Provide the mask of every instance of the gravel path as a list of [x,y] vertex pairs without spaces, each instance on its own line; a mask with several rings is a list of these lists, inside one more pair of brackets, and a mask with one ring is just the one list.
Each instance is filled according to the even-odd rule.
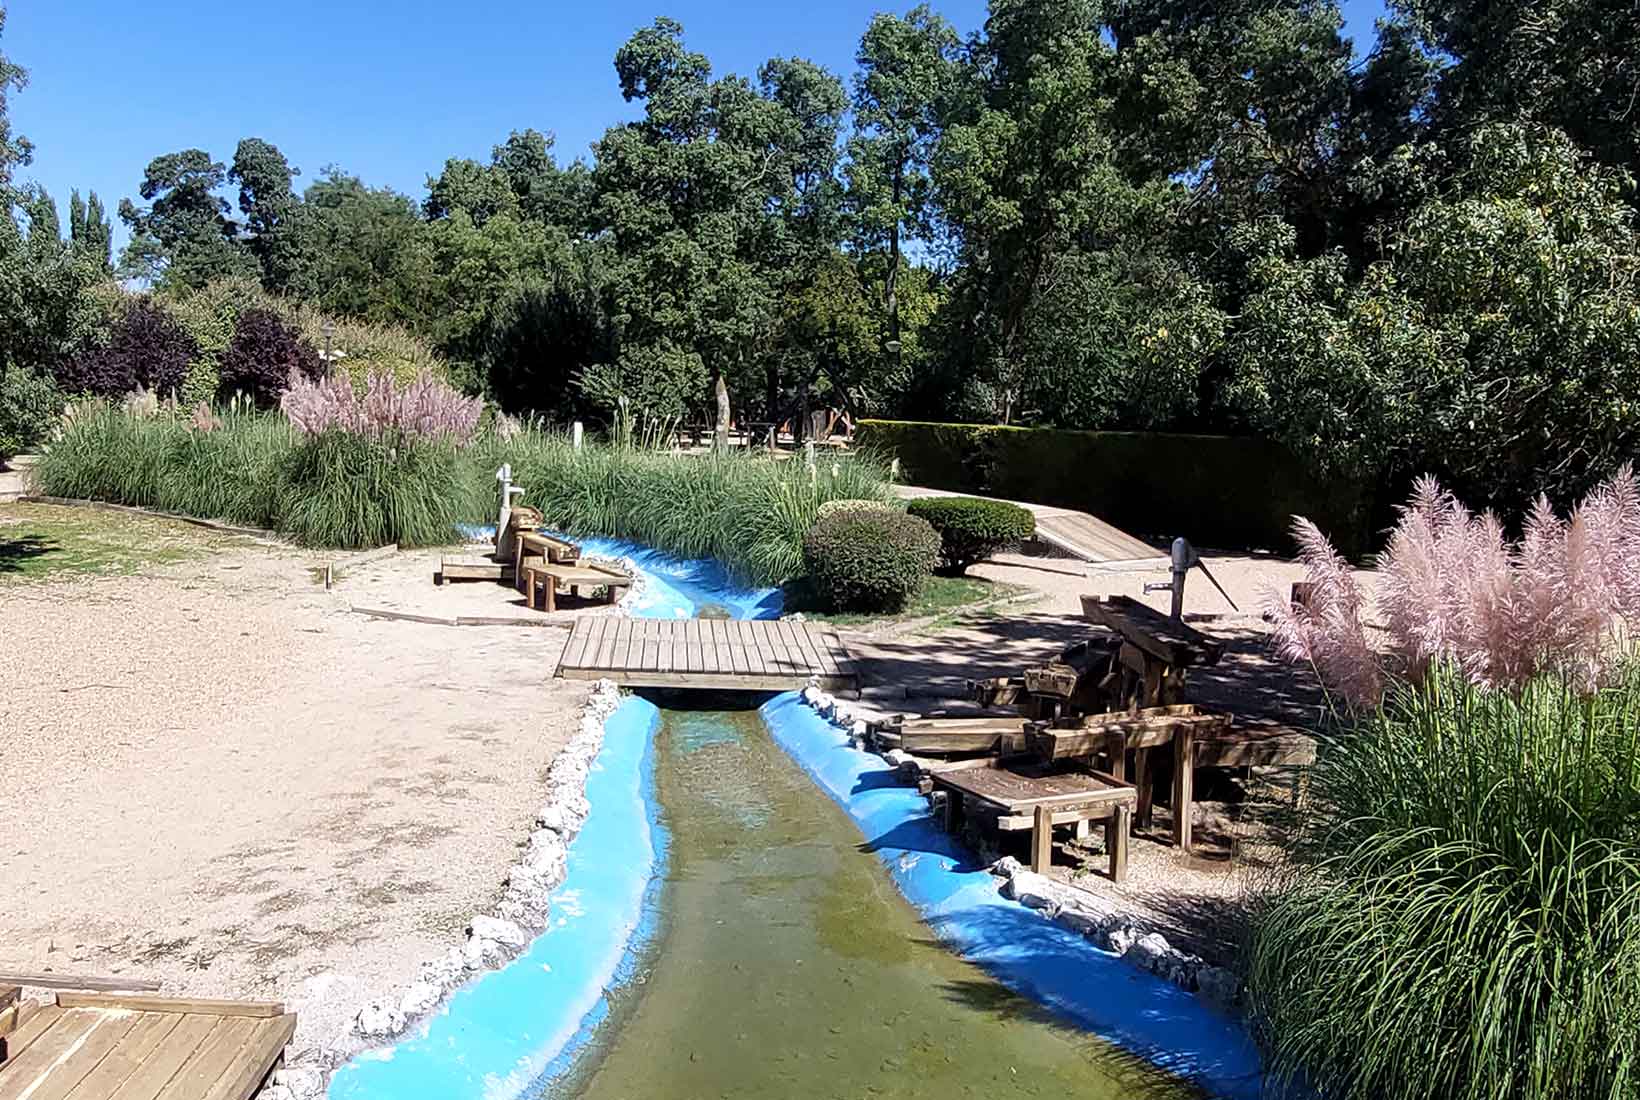
[[[343,572],[329,594],[310,572],[328,556],[248,547],[135,575],[0,585],[0,638],[4,638],[4,691],[0,695],[0,806],[17,807],[0,847],[8,902],[0,908],[0,966],[158,977],[166,993],[283,999],[301,1014],[296,1046],[350,1048],[347,1022],[364,1001],[403,989],[421,961],[459,943],[468,918],[490,906],[540,803],[543,771],[575,727],[588,687],[548,679],[567,634],[562,629],[460,628],[373,620],[347,611],[351,587],[374,595],[391,590],[407,605],[432,588],[427,555],[402,555]],[[488,586],[496,615],[511,613],[506,590]]]

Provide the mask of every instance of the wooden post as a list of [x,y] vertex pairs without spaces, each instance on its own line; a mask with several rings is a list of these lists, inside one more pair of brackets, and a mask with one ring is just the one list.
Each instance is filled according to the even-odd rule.
[[1124,733],[1118,732],[1110,735],[1106,750],[1110,758],[1110,774],[1116,779],[1126,781],[1126,737]]
[[530,610],[536,610],[536,575],[534,570],[526,567],[520,571],[520,576],[523,582],[523,588],[526,595],[527,605]]
[[963,824],[964,812],[964,795],[958,791],[947,791],[944,813],[944,825],[947,832],[953,836],[960,835]]
[[551,613],[556,611],[556,588],[557,580],[549,573],[541,575],[541,580],[543,592],[543,608],[545,612]]
[[1174,838],[1177,846],[1187,854],[1191,849],[1193,785],[1194,735],[1190,728],[1181,725],[1174,733],[1175,767],[1173,790]]
[[1127,874],[1129,838],[1131,824],[1129,808],[1124,805],[1119,805],[1114,807],[1106,825],[1106,842],[1110,860],[1109,870],[1112,881],[1118,883],[1124,882]]
[[1051,866],[1052,856],[1052,812],[1046,805],[1039,805],[1035,807],[1031,844],[1031,868],[1033,872],[1046,874]]
[[1153,802],[1153,787],[1149,764],[1151,749],[1138,747],[1135,751],[1134,782],[1137,792],[1137,804],[1134,816],[1135,824],[1147,828],[1151,825]]

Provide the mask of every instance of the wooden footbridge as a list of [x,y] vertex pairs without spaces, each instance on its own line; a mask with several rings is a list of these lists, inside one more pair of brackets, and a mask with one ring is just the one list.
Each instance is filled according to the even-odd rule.
[[635,619],[609,616],[583,616],[575,621],[556,674],[565,679],[609,679],[624,686],[773,691],[798,690],[814,680],[827,691],[858,694],[860,683],[856,664],[832,627],[787,620]]

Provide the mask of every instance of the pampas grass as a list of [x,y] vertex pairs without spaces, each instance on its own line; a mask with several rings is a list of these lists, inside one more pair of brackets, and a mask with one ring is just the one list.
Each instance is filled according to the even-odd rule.
[[1609,681],[1628,656],[1627,629],[1640,619],[1640,484],[1628,466],[1593,492],[1566,518],[1558,517],[1544,497],[1528,513],[1521,542],[1511,545],[1495,515],[1473,514],[1431,478],[1420,479],[1379,560],[1378,605],[1386,627],[1381,645],[1368,645],[1361,619],[1363,599],[1347,567],[1313,524],[1298,518],[1293,529],[1313,592],[1310,607],[1296,607],[1276,593],[1268,602],[1279,650],[1290,659],[1312,663],[1323,680],[1354,707],[1371,706],[1381,695],[1386,675],[1421,679],[1435,663],[1451,662],[1476,684],[1514,691],[1543,673],[1561,674],[1586,691]]

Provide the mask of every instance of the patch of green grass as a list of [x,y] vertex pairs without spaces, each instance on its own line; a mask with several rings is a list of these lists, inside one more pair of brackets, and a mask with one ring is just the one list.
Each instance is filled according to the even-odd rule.
[[74,575],[129,575],[147,568],[197,558],[241,540],[231,536],[216,535],[176,522],[86,508],[23,503],[0,506],[0,587]]
[[940,622],[950,625],[969,615],[986,613],[996,603],[1027,592],[1023,586],[994,582],[977,577],[936,575],[928,578],[902,611],[892,615],[825,611],[808,586],[799,580],[786,587],[786,611],[791,612],[802,611],[806,617],[844,626],[899,623],[934,617],[923,629],[935,629]]

